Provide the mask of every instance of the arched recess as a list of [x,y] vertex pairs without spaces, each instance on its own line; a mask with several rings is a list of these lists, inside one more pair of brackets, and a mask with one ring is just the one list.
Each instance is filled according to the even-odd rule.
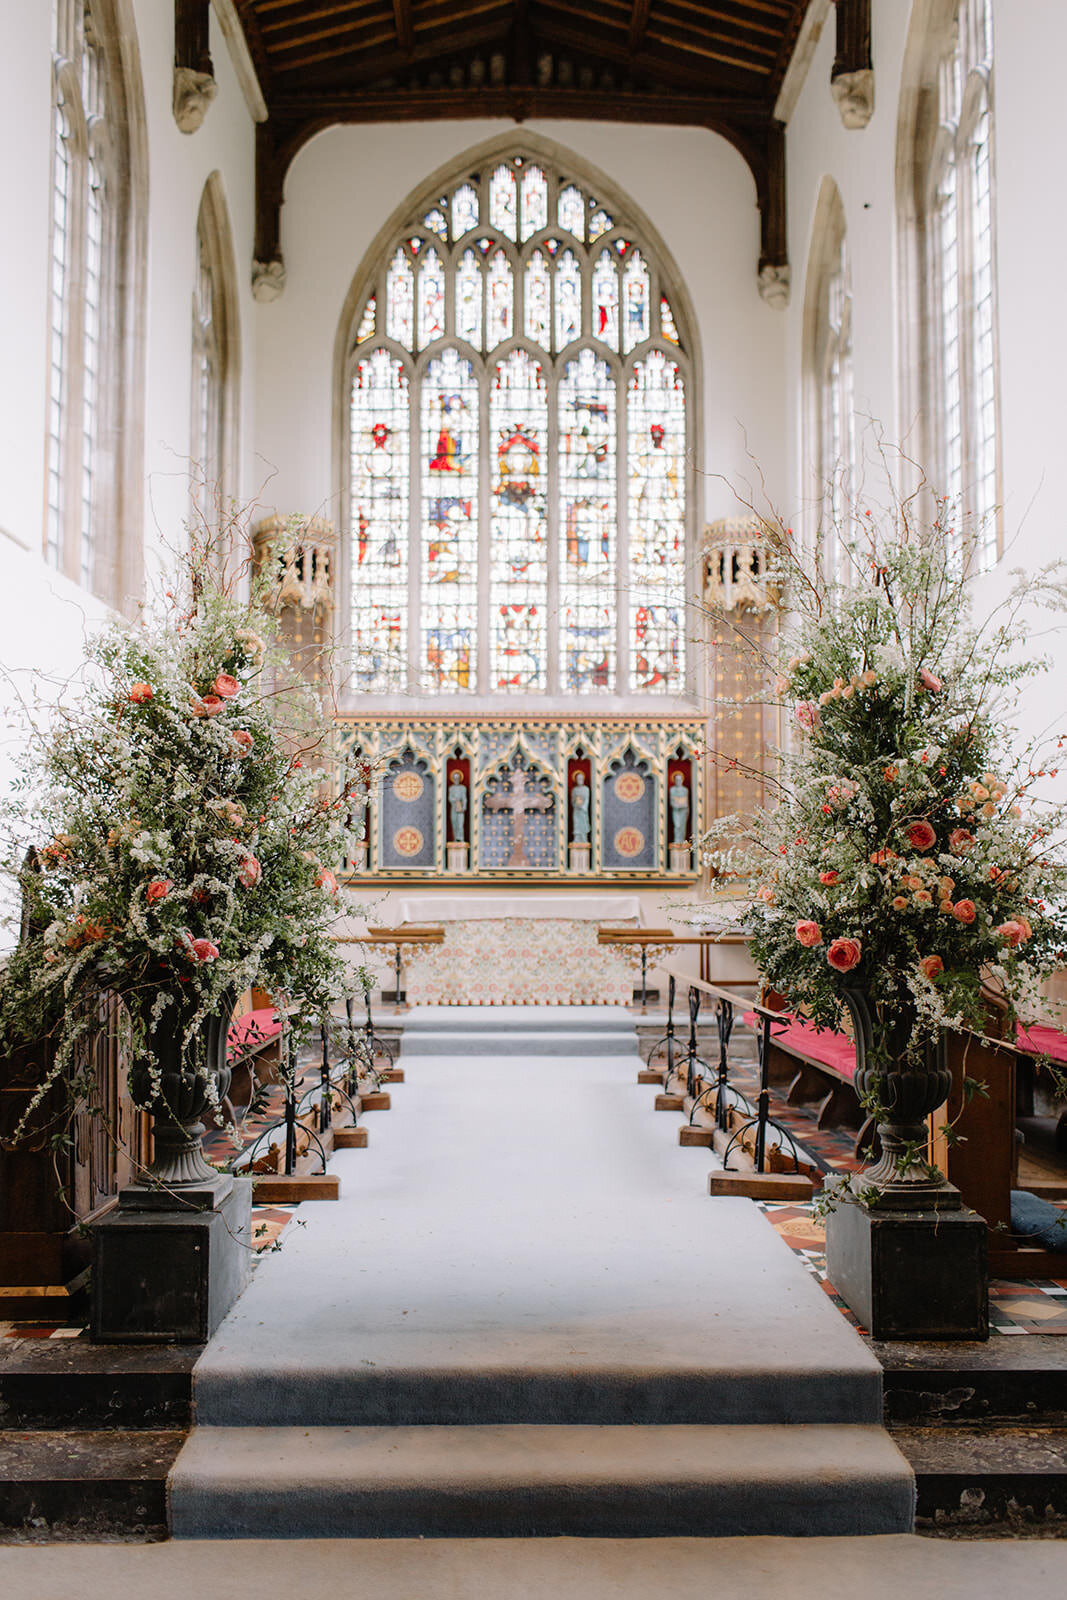
[[[240,401],[241,349],[239,303],[233,235],[221,172],[215,170],[208,176],[202,195],[196,224],[197,271],[193,302],[193,349],[191,395],[191,448],[194,510],[201,521],[204,536],[214,543],[224,538],[228,522],[228,507],[239,495]],[[227,550],[219,548],[219,555],[225,559]]]
[[993,29],[991,0],[913,0],[903,64],[897,126],[895,167],[898,269],[899,429],[934,495],[945,497],[944,522],[978,568],[994,565],[1000,550],[1001,470],[998,415],[994,150]]
[[[347,631],[353,575],[352,541],[348,524],[350,504],[349,413],[351,377],[360,340],[359,322],[372,292],[379,296],[390,259],[403,235],[470,171],[488,172],[520,152],[528,165],[538,164],[594,194],[613,219],[614,235],[625,233],[647,257],[651,266],[650,304],[667,299],[674,335],[666,336],[657,321],[653,335],[635,350],[609,352],[599,343],[585,320],[580,342],[595,347],[622,377],[641,353],[659,348],[684,372],[685,406],[684,482],[686,513],[684,587],[687,598],[697,593],[696,530],[702,523],[702,491],[699,459],[702,449],[702,365],[699,333],[689,294],[666,246],[654,226],[606,174],[569,149],[541,136],[514,130],[473,147],[437,170],[407,196],[377,233],[353,277],[341,311],[333,352],[333,438],[334,476],[341,513],[341,584],[336,616],[342,654],[350,642]],[[414,379],[420,377],[434,349],[411,356],[376,327],[374,345],[389,348]],[[535,237],[495,242],[516,266],[537,248],[543,229]],[[516,326],[493,353],[496,359],[532,344],[524,329]],[[545,691],[548,699],[568,699],[562,673]],[[692,697],[691,668],[673,692],[680,698]],[[475,353],[452,334],[446,340],[465,357]],[[477,691],[481,702],[495,693],[483,677]],[[621,689],[610,699],[634,704],[635,694]],[[553,361],[563,356],[553,345]],[[610,231],[604,235],[605,246],[613,239]],[[621,590],[616,603],[626,603]]]
[[802,368],[802,431],[801,464],[802,500],[809,509],[804,533],[810,550],[820,556],[826,578],[844,578],[840,535],[846,531],[855,484],[855,452],[851,360],[851,296],[845,211],[835,180],[824,175],[816,199],[805,279]]
[[46,480],[44,550],[51,563],[116,607],[132,612],[141,594],[144,574],[144,433],[148,186],[149,160],[141,61],[132,0],[54,0],[53,137],[51,266],[52,306],[49,336],[48,467]]

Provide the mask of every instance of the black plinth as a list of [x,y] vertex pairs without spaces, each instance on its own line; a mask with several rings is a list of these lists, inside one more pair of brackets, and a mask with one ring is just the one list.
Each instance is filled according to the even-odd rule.
[[971,1210],[903,1211],[873,1208],[841,1200],[826,1219],[827,1277],[873,1338],[885,1340],[985,1340],[988,1336],[987,1224]]
[[[146,1191],[144,1208],[138,1207],[136,1190],[124,1191],[120,1206],[94,1227],[90,1338],[99,1343],[203,1343],[209,1339],[247,1283],[251,1272],[251,1179],[240,1177],[214,1197],[205,1192],[191,1206],[171,1197],[165,1207],[159,1191]],[[215,1205],[203,1203],[217,1197]]]

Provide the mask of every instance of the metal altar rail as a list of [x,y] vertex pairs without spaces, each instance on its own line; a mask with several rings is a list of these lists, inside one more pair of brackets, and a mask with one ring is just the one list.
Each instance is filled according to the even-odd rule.
[[[669,981],[667,1032],[650,1050],[646,1059],[648,1065],[659,1050],[667,1045],[668,1079],[673,1066],[673,1052],[676,1047],[673,1013],[678,981],[686,986],[688,994],[689,1036],[685,1051],[686,1071],[686,1096],[689,1102],[689,1125],[693,1127],[699,1110],[711,1108],[716,1129],[726,1140],[722,1153],[724,1171],[730,1171],[730,1155],[742,1145],[746,1134],[754,1131],[753,1166],[759,1176],[766,1172],[767,1134],[770,1127],[788,1143],[796,1172],[801,1170],[800,1151],[792,1132],[770,1115],[769,1059],[772,1022],[783,1020],[780,1014],[759,1003],[755,996],[743,1000],[759,1019],[757,1038],[759,1085],[755,1102],[730,1080],[729,1048],[740,988],[757,989],[759,980],[723,980],[716,984],[690,975],[663,962]],[[706,1084],[698,1069],[711,1070],[698,1053],[698,1021],[705,996],[714,1000],[719,1055],[714,1077]],[[731,1127],[731,1110],[742,1107],[745,1113],[739,1125]]]

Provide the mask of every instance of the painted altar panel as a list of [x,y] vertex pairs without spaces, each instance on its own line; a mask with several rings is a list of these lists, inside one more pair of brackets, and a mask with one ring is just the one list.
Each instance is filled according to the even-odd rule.
[[372,769],[368,862],[353,875],[383,882],[405,881],[578,883],[684,881],[697,874],[670,869],[667,786],[673,773],[684,771],[690,785],[690,833],[700,824],[704,808],[701,754],[706,723],[698,714],[655,719],[488,716],[475,722],[456,716],[339,717],[339,755],[359,753]]

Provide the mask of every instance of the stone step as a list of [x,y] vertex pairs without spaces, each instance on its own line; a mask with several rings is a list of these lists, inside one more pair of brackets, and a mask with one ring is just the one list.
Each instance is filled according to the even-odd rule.
[[907,1464],[881,1427],[809,1425],[782,1429],[744,1426],[604,1427],[496,1426],[288,1429],[198,1427],[190,1437],[170,1476],[171,1530],[175,1538],[626,1537],[900,1533],[912,1528],[914,1484]]
[[68,1431],[33,1429],[25,1431],[0,1431],[0,1536],[32,1541],[121,1539],[139,1542],[167,1538],[166,1482],[186,1435],[184,1430],[119,1429]]
[[86,1339],[0,1339],[0,1427],[9,1430],[130,1428],[164,1430],[188,1428],[192,1418],[192,1371],[201,1349],[196,1346],[149,1347],[93,1345]]
[[1067,1428],[1046,1426],[997,1426],[976,1424],[971,1426],[895,1427],[890,1435],[915,1470],[918,1527],[951,1530],[1014,1528],[1046,1524],[1062,1528],[1067,1521]]
[[423,1056],[442,1055],[460,1057],[506,1054],[510,1056],[542,1055],[547,1056],[603,1056],[636,1053],[636,1040],[632,1033],[610,1032],[602,1030],[552,1030],[536,1031],[523,1027],[488,1029],[466,1032],[424,1031],[405,1038],[404,1051],[405,1062]]
[[995,1337],[987,1342],[940,1344],[866,1341],[883,1367],[884,1412],[887,1423],[919,1426],[942,1425],[950,1427],[973,1422],[1040,1423],[1067,1426],[1067,1351],[1061,1336],[1032,1334],[1014,1339]]

